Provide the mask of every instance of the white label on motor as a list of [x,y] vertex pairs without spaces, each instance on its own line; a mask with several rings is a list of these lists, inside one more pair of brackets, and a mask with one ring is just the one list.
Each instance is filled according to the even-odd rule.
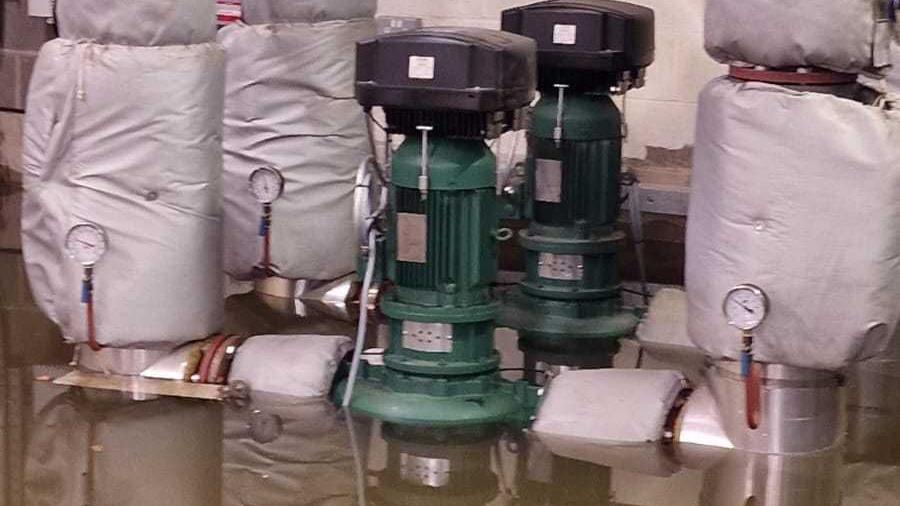
[[540,202],[555,203],[562,203],[562,162],[558,160],[538,159],[536,161],[535,186],[535,200]]
[[554,25],[553,42],[554,44],[567,45],[572,45],[576,44],[577,30],[577,25],[559,24]]
[[397,260],[401,262],[422,263],[427,263],[427,218],[425,214],[405,213],[397,213]]
[[426,56],[409,56],[409,64],[408,75],[410,79],[414,79],[433,80],[435,73],[435,58]]

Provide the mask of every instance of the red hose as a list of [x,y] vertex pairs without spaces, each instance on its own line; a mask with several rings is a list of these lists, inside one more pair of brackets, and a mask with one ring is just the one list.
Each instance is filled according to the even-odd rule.
[[748,427],[752,430],[756,430],[759,426],[760,405],[761,401],[760,396],[761,384],[760,377],[759,364],[755,363],[751,365],[749,376],[745,380],[746,414]]
[[263,278],[274,274],[271,263],[271,236],[272,214],[272,209],[271,204],[264,204],[263,209],[263,214],[260,223],[259,235],[263,237],[262,258],[261,262],[258,267],[261,271]]
[[198,370],[198,383],[207,383],[209,379],[210,369],[213,359],[217,351],[226,339],[226,336],[220,334],[215,336],[213,340],[202,357]]
[[94,318],[93,301],[92,296],[86,304],[86,319],[88,342],[89,348],[95,352],[99,352],[103,347],[97,342]]
[[264,235],[263,242],[263,253],[262,266],[265,270],[268,275],[271,269],[271,238],[270,227],[267,227]]

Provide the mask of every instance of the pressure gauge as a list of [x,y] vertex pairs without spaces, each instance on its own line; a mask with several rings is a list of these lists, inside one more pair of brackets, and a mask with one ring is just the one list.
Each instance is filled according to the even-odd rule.
[[96,225],[87,223],[83,223],[75,226],[70,229],[66,237],[65,246],[68,255],[77,262],[86,267],[93,266],[100,259],[107,249],[107,240],[106,235],[103,229]]
[[769,305],[769,299],[763,290],[754,285],[744,284],[731,289],[726,296],[723,307],[724,312],[729,324],[742,331],[749,332],[759,327],[767,316]]
[[276,169],[272,167],[261,167],[253,172],[250,177],[250,185],[252,193],[259,202],[263,204],[271,204],[282,195],[284,187],[284,180],[280,172]]

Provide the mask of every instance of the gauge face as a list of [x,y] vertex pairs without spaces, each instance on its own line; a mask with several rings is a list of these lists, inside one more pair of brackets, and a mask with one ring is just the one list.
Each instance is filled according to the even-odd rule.
[[254,171],[250,177],[250,184],[251,190],[255,198],[261,203],[266,204],[270,204],[279,198],[282,194],[284,186],[284,181],[282,176],[278,170],[271,167],[263,167]]
[[67,252],[70,257],[82,265],[87,266],[92,266],[98,261],[106,251],[107,247],[107,241],[105,233],[98,225],[84,223],[75,226],[67,233],[65,246]]
[[735,287],[727,294],[724,303],[724,312],[729,324],[743,331],[750,331],[756,329],[763,322],[767,315],[769,307],[768,297],[758,286],[748,284]]

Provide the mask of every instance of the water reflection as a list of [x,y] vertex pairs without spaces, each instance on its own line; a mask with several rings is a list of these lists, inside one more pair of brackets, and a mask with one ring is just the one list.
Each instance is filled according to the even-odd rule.
[[[745,506],[749,504],[783,506],[867,506],[900,504],[900,368],[893,354],[855,369],[848,378],[849,428],[846,456],[840,448],[812,455],[770,456],[737,452],[698,455],[687,450],[674,456],[655,447],[609,449],[583,442],[543,444],[525,435],[493,427],[464,432],[412,431],[363,419],[350,420],[324,400],[304,402],[254,395],[251,403],[244,407],[164,398],[138,402],[117,394],[56,387],[46,380],[63,374],[67,369],[43,364],[64,365],[70,355],[56,331],[32,306],[17,255],[3,254],[0,265],[0,505],[154,506],[381,505],[440,506],[444,505],[535,506]],[[344,334],[353,332],[352,324],[311,310],[305,318],[298,317],[289,303],[250,294],[228,300],[228,324],[230,332]]]
[[25,450],[25,504],[37,506],[107,506],[156,504],[202,506],[219,503],[222,468],[222,423],[221,406],[215,403],[195,402],[169,398],[136,403],[118,393],[73,389],[57,394],[35,416]]
[[224,414],[224,483],[222,504],[226,506],[327,505],[356,505],[354,452],[350,431],[341,413],[325,400],[292,402],[282,398],[256,395],[252,404],[242,408],[229,407]]
[[[23,368],[13,393],[8,382],[3,389],[2,471],[4,505],[190,506],[211,505],[244,506],[289,505],[561,506],[594,505],[670,506],[675,505],[722,506],[770,505],[785,506],[854,506],[900,504],[900,467],[868,462],[843,464],[843,447],[811,455],[771,456],[733,451],[691,462],[688,452],[674,456],[640,446],[604,449],[599,445],[546,445],[526,435],[492,427],[463,431],[412,430],[363,419],[348,420],[342,412],[323,400],[300,402],[258,395],[245,407],[167,398],[136,402],[117,393],[60,388],[33,378],[47,371]],[[655,468],[647,463],[666,454],[666,464]]]

